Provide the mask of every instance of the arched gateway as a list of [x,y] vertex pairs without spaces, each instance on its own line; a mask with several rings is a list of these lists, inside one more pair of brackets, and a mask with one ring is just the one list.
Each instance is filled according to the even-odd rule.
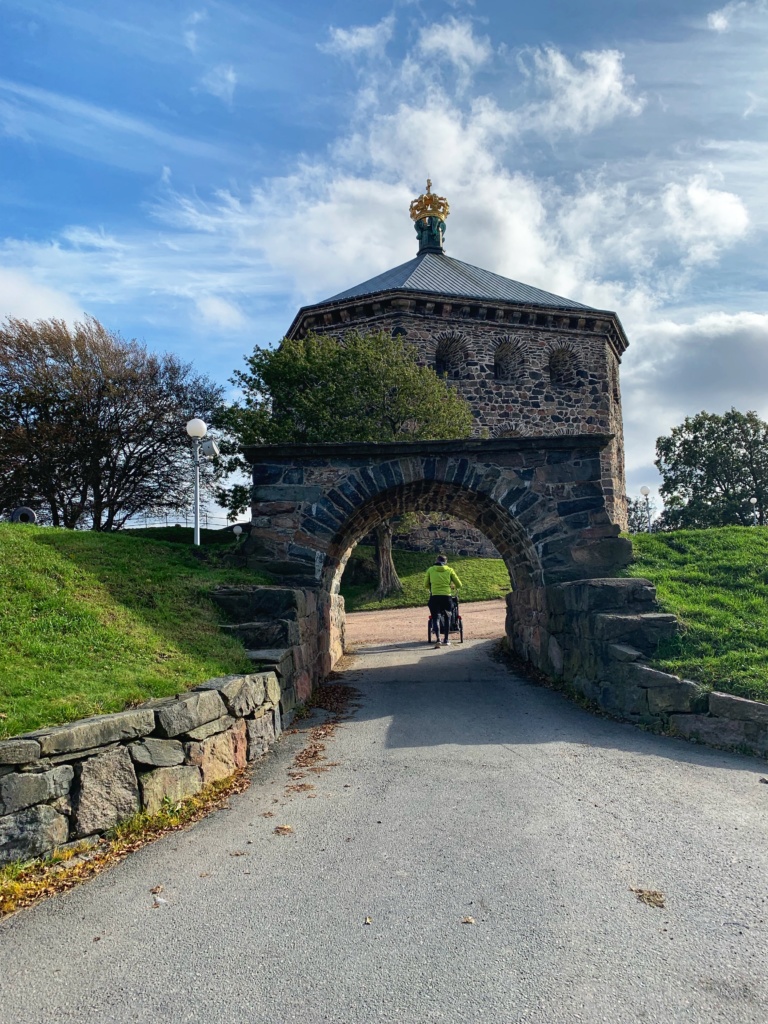
[[612,438],[608,435],[587,434],[545,438],[508,438],[408,443],[252,446],[244,450],[253,474],[252,530],[248,542],[251,563],[320,591],[325,651],[338,653],[339,633],[343,625],[343,605],[338,596],[342,573],[353,547],[380,522],[409,511],[442,511],[475,526],[491,540],[506,563],[514,590],[510,596],[507,632],[516,651],[537,663],[547,587],[569,581],[609,576],[628,563],[632,549],[607,514],[601,478],[601,453]]

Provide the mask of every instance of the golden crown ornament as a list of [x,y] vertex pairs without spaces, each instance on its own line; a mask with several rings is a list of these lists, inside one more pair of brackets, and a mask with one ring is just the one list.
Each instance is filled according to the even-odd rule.
[[410,205],[410,216],[415,222],[430,217],[436,217],[443,221],[448,217],[450,210],[447,199],[431,192],[432,182],[428,178],[425,193],[412,201]]

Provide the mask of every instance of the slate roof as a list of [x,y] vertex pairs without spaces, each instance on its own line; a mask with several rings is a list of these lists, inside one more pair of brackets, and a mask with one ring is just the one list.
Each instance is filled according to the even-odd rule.
[[390,291],[411,291],[469,298],[484,301],[500,301],[568,309],[586,310],[593,308],[574,301],[504,277],[436,252],[424,252],[408,262],[331,297],[317,305]]

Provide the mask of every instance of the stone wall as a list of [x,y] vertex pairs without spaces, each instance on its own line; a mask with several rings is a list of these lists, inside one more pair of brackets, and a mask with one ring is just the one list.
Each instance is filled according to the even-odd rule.
[[507,634],[512,650],[551,679],[579,693],[616,717],[658,728],[716,746],[764,755],[768,754],[768,705],[716,692],[709,692],[698,683],[655,669],[648,663],[662,639],[673,636],[678,627],[675,616],[658,612],[653,584],[643,579],[594,579],[553,585],[536,592],[510,594],[507,599]]
[[205,785],[227,777],[264,753],[281,733],[281,684],[275,671],[215,678],[184,694],[111,715],[93,717],[0,742],[0,863],[45,856],[67,843],[97,836],[144,808],[152,814],[161,809],[164,800],[179,801],[197,794]]
[[393,535],[393,544],[397,549],[422,552],[441,552],[465,557],[500,558],[500,554],[489,540],[480,532],[455,519],[443,517],[436,523],[427,515],[423,515],[420,522],[405,533],[395,523]]
[[344,608],[341,597],[323,600],[316,591],[271,587],[219,588],[211,597],[233,623],[220,627],[243,640],[255,672],[212,679],[176,697],[152,701],[129,711],[94,717],[0,742],[0,863],[49,855],[57,847],[101,834],[140,810],[158,812],[166,798],[176,802],[197,794],[204,785],[227,777],[262,755],[277,738],[298,703],[304,702],[342,653]]

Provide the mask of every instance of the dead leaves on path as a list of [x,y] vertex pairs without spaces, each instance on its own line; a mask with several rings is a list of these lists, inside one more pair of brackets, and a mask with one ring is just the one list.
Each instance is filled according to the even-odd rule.
[[635,894],[638,901],[648,906],[661,909],[665,909],[665,896],[661,891],[631,887],[630,890]]

